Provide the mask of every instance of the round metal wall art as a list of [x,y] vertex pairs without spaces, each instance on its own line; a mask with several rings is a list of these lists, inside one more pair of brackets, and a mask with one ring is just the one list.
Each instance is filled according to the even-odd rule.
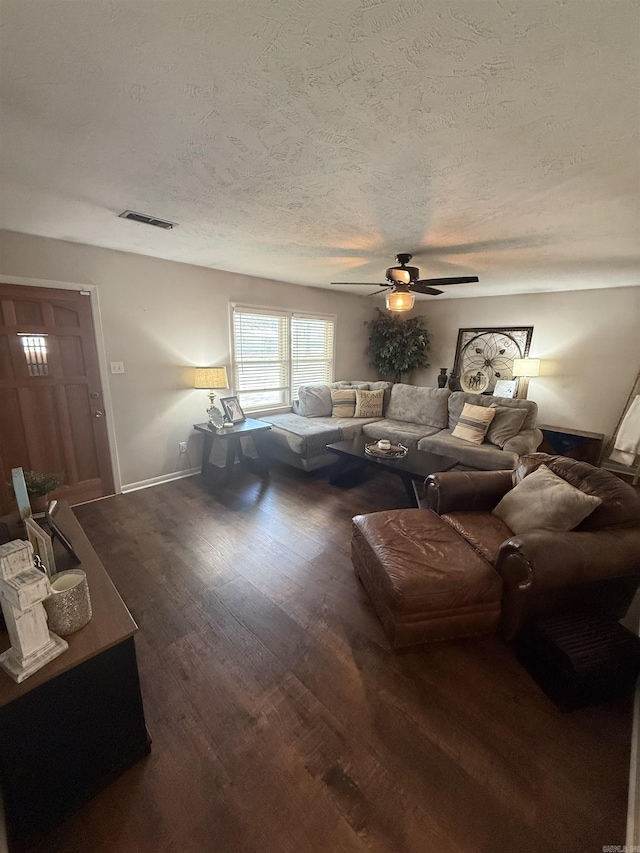
[[[460,377],[460,385],[464,391],[473,391],[477,393],[491,392],[498,380],[510,380],[514,377],[512,371],[514,358],[524,358],[528,356],[533,331],[533,327],[491,327],[459,329],[453,373]],[[488,379],[485,385],[483,375]]]

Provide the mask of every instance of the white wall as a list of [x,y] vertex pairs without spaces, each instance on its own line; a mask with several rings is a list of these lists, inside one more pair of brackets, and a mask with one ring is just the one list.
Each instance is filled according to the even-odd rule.
[[[98,286],[107,361],[125,361],[125,375],[108,376],[122,484],[127,485],[199,465],[201,443],[190,426],[205,419],[206,393],[190,389],[188,365],[229,364],[229,305],[230,301],[337,314],[336,378],[377,378],[364,353],[368,338],[363,322],[373,316],[373,300],[339,292],[309,288],[58,240],[0,231],[0,276]],[[609,434],[613,430],[640,365],[640,287],[468,299],[420,300],[415,313],[424,313],[432,338],[429,369],[416,372],[412,379],[416,384],[435,385],[439,366],[452,367],[459,327],[534,325],[531,356],[541,358],[543,375],[530,381],[528,396],[539,404],[540,422]],[[178,457],[178,441],[188,441],[188,457]]]
[[[323,289],[305,287],[79,244],[5,231],[0,233],[0,280],[5,277],[96,285],[98,290],[107,361],[124,361],[126,374],[108,376],[122,485],[140,482],[201,464],[201,437],[192,430],[193,423],[206,421],[207,393],[189,387],[193,375],[187,365],[230,364],[229,323],[229,302],[235,302],[279,308],[288,308],[337,315],[336,342],[336,378],[377,378],[364,353],[368,338],[363,323],[373,316],[373,305],[365,298]],[[178,441],[188,441],[188,458],[178,455]]]
[[608,434],[613,431],[640,366],[640,287],[614,289],[541,293],[515,296],[420,301],[413,313],[423,314],[432,336],[429,369],[415,373],[413,380],[416,384],[435,385],[439,366],[453,367],[458,329],[468,327],[497,326],[534,326],[530,356],[542,359],[540,377],[530,380],[528,398],[538,402],[540,423]]

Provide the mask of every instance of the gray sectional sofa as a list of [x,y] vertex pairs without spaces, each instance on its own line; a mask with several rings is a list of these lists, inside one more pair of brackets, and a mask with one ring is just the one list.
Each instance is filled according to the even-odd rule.
[[262,444],[271,458],[287,463],[306,471],[311,471],[335,463],[336,455],[326,451],[326,445],[360,435],[364,426],[380,419],[352,418],[335,418],[331,416],[331,402],[330,389],[357,388],[368,390],[385,389],[385,409],[388,405],[388,396],[393,383],[387,382],[341,381],[329,385],[301,386],[298,400],[294,401],[291,413],[263,416],[259,419],[272,424],[272,429],[261,434]]
[[[335,455],[325,450],[327,444],[362,434],[374,440],[385,438],[422,450],[457,457],[462,467],[483,470],[497,470],[513,468],[519,456],[535,451],[543,439],[542,432],[536,428],[537,405],[531,401],[408,385],[402,383],[342,381],[328,385],[303,387],[291,413],[261,417],[273,427],[263,435],[265,449],[271,457],[307,471],[312,471],[335,462]],[[330,388],[359,388],[371,390],[386,389],[382,418],[332,418]],[[478,445],[452,436],[465,402],[482,406],[495,406],[501,409],[501,422],[496,414],[484,444]],[[524,411],[522,423],[515,434],[504,423],[517,416],[508,414],[515,409]]]

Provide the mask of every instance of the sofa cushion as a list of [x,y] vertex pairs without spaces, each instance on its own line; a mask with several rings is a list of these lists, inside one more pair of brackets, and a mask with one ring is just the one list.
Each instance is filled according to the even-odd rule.
[[356,393],[355,389],[331,389],[332,413],[332,418],[345,418],[354,417],[355,413],[356,399]]
[[367,391],[370,387],[370,383],[363,381],[356,381],[340,380],[330,384],[330,388],[335,389],[355,389],[359,388]]
[[496,412],[495,416],[489,426],[486,436],[486,440],[490,443],[503,448],[506,442],[517,435],[522,428],[527,412],[524,408],[511,408],[492,404],[490,408],[495,408]]
[[371,423],[375,419],[359,418],[336,418],[330,417],[309,419],[293,413],[288,413],[270,416],[262,416],[261,420],[271,424],[273,428],[260,436],[267,445],[275,445],[295,453],[305,460],[312,459],[317,456],[326,454],[326,445],[351,438],[361,434],[364,425]]
[[457,423],[465,403],[486,407],[497,406],[508,408],[525,409],[526,413],[521,429],[526,430],[535,428],[537,419],[537,405],[533,400],[513,399],[463,392],[455,392],[450,395],[448,402],[448,428],[453,430]]
[[439,431],[433,435],[420,440],[417,445],[418,449],[443,455],[455,457],[461,465],[484,470],[500,470],[513,468],[518,458],[517,454],[505,452],[494,445],[486,443],[478,445],[453,437],[449,429]]
[[421,424],[433,427],[444,428],[447,423],[447,402],[451,393],[448,389],[438,389],[397,383],[392,386],[390,400],[385,413],[386,417],[391,420]]
[[343,440],[343,433],[340,427],[340,422],[332,418],[306,418],[293,413],[261,416],[261,420],[271,424],[272,428],[261,436],[267,444],[273,443],[289,449],[303,458],[307,459],[326,452],[326,445]]
[[437,432],[436,428],[423,425],[391,420],[386,418],[368,424],[363,427],[363,433],[375,440],[388,439],[393,443],[399,443],[411,448],[416,447],[420,439]]
[[354,418],[332,418],[331,422],[337,425],[341,432],[343,440],[348,440],[360,435],[363,431],[364,426],[373,423],[378,419],[372,418]]
[[393,387],[393,383],[389,381],[377,381],[369,383],[369,390],[373,391],[382,389],[384,391],[383,406],[383,415],[385,414],[389,403],[391,392],[391,388]]
[[572,530],[602,503],[601,498],[586,494],[551,471],[546,465],[542,464],[537,470],[527,476],[505,495],[493,511],[496,516],[501,519],[517,534],[539,529],[553,531],[564,532]]
[[489,512],[451,512],[440,516],[450,525],[472,546],[477,553],[493,565],[495,564],[500,546],[513,535],[513,531],[501,519]]
[[514,485],[544,464],[553,472],[583,492],[601,498],[603,502],[579,525],[578,530],[596,530],[604,528],[631,527],[640,525],[640,493],[629,484],[624,482],[613,473],[601,468],[596,468],[588,463],[561,456],[538,453],[532,453],[520,457],[517,468],[513,473]]
[[380,389],[375,391],[371,391],[360,389],[356,389],[356,398],[355,417],[359,418],[364,417],[382,417],[384,390]]
[[491,422],[495,416],[496,410],[489,407],[477,406],[467,403],[463,407],[461,415],[452,433],[454,437],[479,445],[483,443],[487,431]]
[[319,384],[315,385],[303,385],[299,387],[297,413],[302,416],[311,418],[331,416],[332,412],[331,390],[327,384]]

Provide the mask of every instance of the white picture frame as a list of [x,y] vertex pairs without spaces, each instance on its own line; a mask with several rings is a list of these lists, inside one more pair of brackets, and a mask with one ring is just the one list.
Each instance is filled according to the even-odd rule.
[[24,475],[23,469],[19,467],[11,469],[13,490],[18,507],[21,520],[25,519],[32,516],[32,512]]
[[518,387],[518,379],[512,380],[497,380],[491,395],[506,398],[516,398]]
[[53,549],[53,545],[51,537],[30,517],[25,519],[25,524],[28,540],[31,544],[34,550],[34,554],[38,556],[44,567],[49,579],[56,573],[55,559]]

